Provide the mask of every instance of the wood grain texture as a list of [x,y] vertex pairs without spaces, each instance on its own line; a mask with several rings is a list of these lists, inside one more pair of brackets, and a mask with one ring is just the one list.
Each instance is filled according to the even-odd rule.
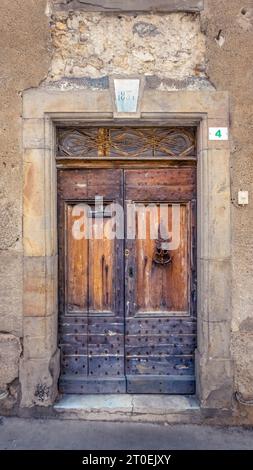
[[[106,390],[117,393],[124,392],[126,388],[124,372],[124,316],[123,293],[121,289],[123,282],[123,240],[108,240],[104,235],[104,228],[110,229],[113,222],[111,217],[93,218],[93,212],[99,209],[95,205],[96,196],[102,196],[107,203],[115,201],[122,204],[123,178],[121,170],[85,170],[77,171],[58,171],[59,256],[59,344],[61,351],[61,367],[60,390],[65,393],[90,393],[93,386],[94,393],[102,393]],[[82,229],[88,224],[93,235],[99,234],[100,240],[93,236],[80,238],[73,236],[73,224],[79,219],[83,222],[79,224]],[[89,205],[90,211],[73,212],[73,208],[84,203]],[[108,380],[111,378],[117,377],[117,380]]]
[[[189,294],[188,271],[190,269],[188,256],[190,244],[190,236],[188,228],[189,220],[189,209],[185,204],[177,207],[180,212],[180,243],[178,248],[170,253],[172,261],[166,265],[161,265],[154,262],[156,247],[156,240],[150,239],[150,226],[153,218],[153,224],[156,217],[152,213],[153,209],[146,211],[146,221],[141,221],[136,214],[138,229],[139,225],[146,226],[147,236],[145,239],[136,239],[136,267],[137,309],[138,313],[146,313],[152,315],[167,314],[171,312],[175,315],[181,315],[188,314],[189,308]],[[160,206],[156,211],[158,216],[158,223],[167,222],[167,229],[168,233],[172,233],[172,206],[165,207],[166,213],[163,218],[164,209],[161,214]]]
[[75,217],[73,217],[73,205],[69,204],[65,204],[66,228],[66,261],[67,259],[66,268],[66,311],[69,313],[78,313],[88,311],[88,298],[89,292],[88,288],[89,276],[89,267],[88,262],[89,244],[88,240],[84,238],[80,240],[75,239],[72,234],[72,228],[75,221]]
[[188,167],[190,168],[172,168],[169,170],[164,169],[150,170],[129,170],[125,172],[125,180],[127,199],[137,201],[158,201],[163,202],[167,201],[174,202],[190,201],[196,194],[196,172],[195,168]]
[[[89,313],[109,312],[113,313],[114,308],[113,287],[115,275],[115,241],[103,238],[102,240],[93,239],[89,241],[89,254],[88,258],[89,274]],[[94,232],[99,232],[104,230],[104,226],[109,224],[113,225],[112,220],[103,219],[93,220],[92,221],[92,227]]]
[[[127,389],[129,393],[165,393],[179,393],[183,390],[187,393],[194,393],[194,354],[196,346],[196,297],[192,294],[196,271],[196,255],[193,250],[193,243],[196,227],[195,211],[196,183],[196,170],[192,168],[174,168],[166,170],[125,170],[125,194],[126,200],[146,208],[151,204],[149,211],[142,210],[140,218],[136,215],[131,219],[137,235],[136,239],[126,239],[126,247],[129,254],[126,260],[125,276],[126,326],[125,332]],[[171,251],[171,262],[167,264],[155,264],[154,259],[158,242],[151,236],[152,226],[166,224],[168,232],[172,232],[172,201],[177,201],[176,206],[179,210],[180,243],[176,249]],[[186,381],[170,380],[171,376],[176,377],[187,376]],[[143,231],[139,240],[138,230]],[[154,378],[162,376],[158,381]]]

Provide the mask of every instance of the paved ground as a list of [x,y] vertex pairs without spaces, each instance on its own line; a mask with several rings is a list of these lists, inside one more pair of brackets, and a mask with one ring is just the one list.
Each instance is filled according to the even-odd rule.
[[233,428],[223,428],[189,425],[159,425],[127,423],[112,423],[60,420],[46,420],[3,418],[0,422],[0,449],[56,449],[97,450],[121,449],[126,450],[157,450],[206,449],[253,450],[253,429]]

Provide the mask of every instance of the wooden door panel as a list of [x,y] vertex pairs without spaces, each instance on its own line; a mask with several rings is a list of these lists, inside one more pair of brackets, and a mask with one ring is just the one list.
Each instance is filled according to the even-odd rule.
[[[195,293],[196,283],[196,218],[195,214],[196,204],[196,168],[174,168],[166,170],[130,170],[125,172],[125,195],[127,203],[135,206],[135,215],[131,217],[131,227],[135,227],[135,237],[126,240],[127,253],[125,271],[126,320],[126,365],[127,389],[129,393],[194,393],[195,388],[194,369],[194,356],[196,345],[196,297]],[[173,210],[177,212],[177,229],[178,243],[173,243],[172,226],[176,224]],[[150,210],[142,211],[139,218],[138,206]]]
[[[115,306],[113,290],[114,281],[115,251],[115,241],[106,239],[90,240],[89,247],[88,263],[89,269],[89,314],[107,313],[110,314],[115,313]],[[102,229],[108,224],[113,225],[113,220],[102,219],[92,220],[94,230],[98,229],[99,233],[102,225]]]
[[[164,337],[164,339],[160,337],[151,337],[146,344],[142,345],[138,344],[133,344],[132,346],[129,342],[126,346],[126,356],[131,355],[137,357],[143,357],[152,356],[154,349],[159,357],[167,356],[180,355],[192,355],[195,349],[195,345],[191,338],[187,337],[184,341],[180,342],[179,339],[175,338]],[[156,342],[160,340],[160,342]]]
[[172,202],[177,202],[191,200],[196,194],[196,169],[193,167],[184,167],[180,168],[136,170],[126,170],[125,173],[126,198],[130,200],[153,201],[159,201],[161,202],[169,200]]
[[[60,383],[60,391],[67,393],[188,393],[195,392],[194,365],[194,354],[196,346],[196,169],[192,167],[172,167],[167,169],[127,170],[104,169],[90,170],[60,170],[58,174],[59,255],[59,342],[62,359]],[[125,211],[127,224],[125,241],[117,238],[109,240],[105,234],[113,230],[114,221],[110,211],[95,219],[98,197],[103,198],[104,207],[115,201],[122,205],[125,198],[125,210],[130,203],[136,205],[133,218]],[[174,222],[173,210],[177,212],[179,243],[171,249],[164,245],[173,241],[170,236]],[[102,233],[100,239],[77,237],[74,228],[79,224],[81,233],[89,225],[93,234]],[[83,212],[81,225],[79,219],[81,215],[72,209],[84,203],[90,205],[90,211]],[[128,237],[128,227],[135,230],[135,237]],[[136,206],[144,207],[144,212],[140,215]],[[164,229],[169,235],[165,240]],[[139,235],[145,231],[145,236]]]
[[84,238],[80,240],[73,237],[72,230],[76,219],[73,215],[73,204],[65,204],[66,227],[65,231],[66,237],[66,255],[65,259],[66,265],[66,297],[65,299],[66,313],[72,314],[77,313],[83,313],[88,311],[88,280],[89,276],[88,267],[88,255],[89,241]]
[[[190,237],[189,228],[190,208],[186,205],[172,205],[168,203],[161,212],[160,206],[155,206],[145,213],[146,221],[139,220],[140,224],[138,222],[138,214],[136,214],[136,224],[137,228],[135,248],[136,268],[136,313],[142,314],[159,315],[163,314],[180,315],[188,314],[189,310],[189,259]],[[176,210],[179,215],[178,226],[178,235],[180,242],[176,250],[173,250],[172,260],[167,265],[159,264],[159,259],[156,259],[157,247],[155,239],[151,239],[150,229],[150,225],[153,225],[156,218],[158,225],[167,224],[166,231],[168,234],[172,233],[172,210]],[[139,225],[143,227],[146,222],[146,239],[138,239],[138,234]]]
[[[101,393],[112,392],[121,393],[126,390],[126,381],[124,373],[124,302],[122,286],[123,282],[123,240],[114,239],[110,240],[106,235],[114,223],[109,210],[104,217],[100,198],[98,203],[96,197],[103,198],[105,208],[111,201],[122,204],[123,184],[122,170],[78,170],[59,171],[58,178],[59,249],[59,342],[62,360],[61,365],[60,390],[66,393]],[[96,238],[95,233],[101,238]]]
[[67,200],[91,201],[96,196],[102,196],[106,199],[115,199],[115,195],[121,194],[122,186],[122,174],[121,170],[99,169],[93,170],[80,169],[76,170],[58,170],[58,192],[60,199],[64,194],[64,199]]
[[178,358],[177,356],[165,355],[159,355],[155,356],[153,353],[151,357],[145,357],[135,356],[131,354],[131,357],[126,357],[127,367],[126,374],[133,375],[139,374],[142,375],[152,375],[165,376],[176,375],[177,371],[179,376],[188,375],[193,375],[194,371],[193,356],[191,355]]
[[[98,239],[90,239],[84,238],[80,239],[73,237],[73,228],[78,219],[73,213],[75,205],[71,204],[66,204],[66,239],[67,244],[65,261],[67,274],[66,279],[66,310],[69,314],[80,313],[94,313],[96,314],[105,312],[110,313],[114,313],[114,297],[113,292],[115,257],[115,241],[104,238]],[[113,219],[100,219],[88,218],[86,211],[82,211],[82,225],[89,223],[93,233],[103,233],[104,227],[113,226]]]
[[172,317],[163,317],[157,320],[152,317],[151,319],[143,317],[136,317],[134,322],[132,322],[132,316],[127,316],[125,321],[126,325],[126,329],[127,341],[131,338],[140,338],[140,342],[146,340],[147,336],[158,336],[160,337],[164,335],[168,336],[173,335],[173,336],[190,335],[195,336],[197,332],[197,327],[194,314],[189,317],[178,318]]
[[142,374],[136,375],[127,375],[127,392],[135,394],[171,394],[184,395],[193,394],[195,389],[195,380],[194,375],[185,375],[183,376],[173,375],[173,371],[171,374],[166,376],[156,375],[146,375]]
[[87,355],[80,355],[82,354],[75,355],[68,353],[63,349],[62,354],[64,358],[62,361],[62,368],[61,372],[63,375],[62,380],[62,384],[66,383],[66,387],[64,387],[64,392],[66,388],[66,392],[73,393],[69,387],[68,389],[68,383],[69,377],[74,378],[78,373],[79,377],[81,373],[83,376],[87,374],[88,368],[88,359]]

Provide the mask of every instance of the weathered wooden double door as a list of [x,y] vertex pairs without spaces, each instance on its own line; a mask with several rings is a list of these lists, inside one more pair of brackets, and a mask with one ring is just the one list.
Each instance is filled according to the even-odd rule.
[[174,166],[166,168],[117,169],[64,169],[58,171],[59,255],[59,342],[61,353],[60,391],[64,393],[131,393],[189,394],[195,392],[194,364],[194,353],[196,345],[196,276],[195,256],[196,248],[196,169],[191,166]]

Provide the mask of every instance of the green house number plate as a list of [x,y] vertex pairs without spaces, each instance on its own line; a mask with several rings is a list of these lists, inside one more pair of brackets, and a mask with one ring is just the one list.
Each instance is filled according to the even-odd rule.
[[228,139],[228,128],[226,127],[210,127],[209,130],[209,140],[212,141],[227,141]]

